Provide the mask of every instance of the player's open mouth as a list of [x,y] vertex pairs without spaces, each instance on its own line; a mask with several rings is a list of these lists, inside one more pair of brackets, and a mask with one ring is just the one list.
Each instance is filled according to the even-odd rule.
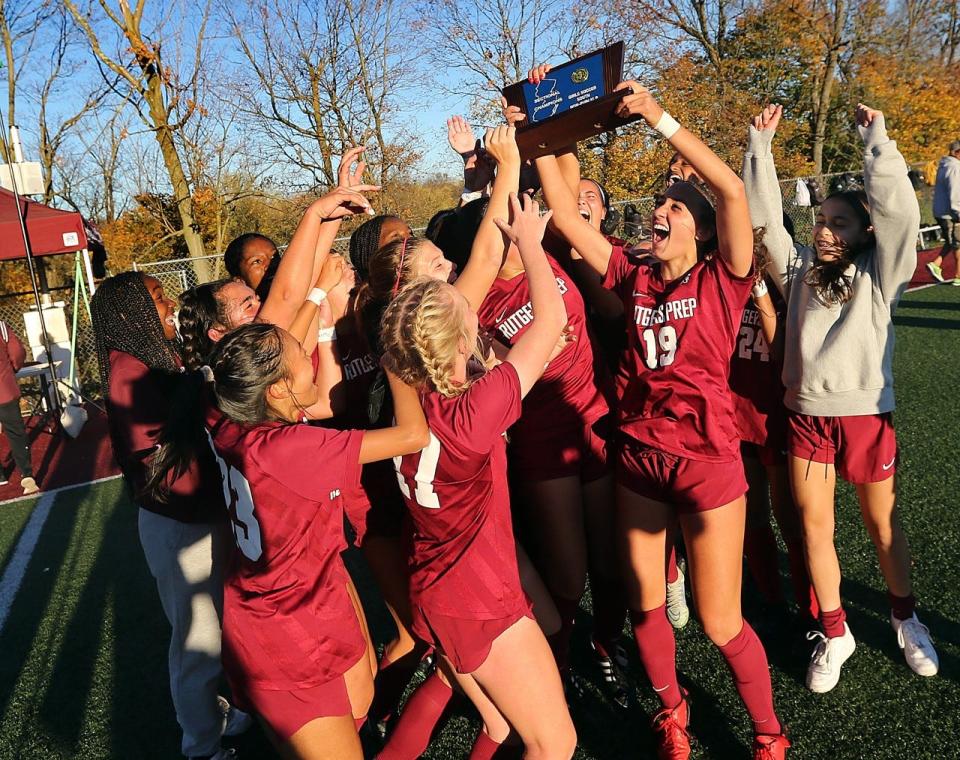
[[592,214],[588,208],[580,208],[579,211],[580,216],[587,221],[590,222],[592,221]]
[[652,243],[656,244],[664,242],[669,237],[670,231],[667,225],[660,223],[654,223],[652,228],[651,239]]

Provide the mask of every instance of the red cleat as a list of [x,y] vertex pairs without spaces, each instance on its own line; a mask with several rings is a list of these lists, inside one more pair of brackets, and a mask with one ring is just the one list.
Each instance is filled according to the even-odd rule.
[[785,735],[760,735],[754,737],[753,748],[753,760],[784,760],[786,757],[786,750],[792,745]]
[[687,760],[691,754],[690,735],[687,729],[689,724],[689,704],[684,691],[682,702],[674,708],[664,708],[655,715],[652,721],[652,727],[656,737],[657,745],[657,760]]

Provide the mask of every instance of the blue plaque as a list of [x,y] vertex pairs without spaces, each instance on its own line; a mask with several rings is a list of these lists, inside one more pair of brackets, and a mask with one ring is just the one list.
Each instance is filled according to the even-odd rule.
[[553,69],[539,84],[523,83],[523,94],[529,123],[535,124],[596,100],[607,94],[604,79],[604,66],[602,50]]

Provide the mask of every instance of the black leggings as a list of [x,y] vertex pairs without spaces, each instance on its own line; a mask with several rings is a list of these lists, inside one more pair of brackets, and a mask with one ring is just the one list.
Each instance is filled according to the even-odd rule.
[[20,410],[19,398],[4,404],[0,404],[0,426],[9,442],[13,458],[21,473],[24,478],[33,476],[28,440]]

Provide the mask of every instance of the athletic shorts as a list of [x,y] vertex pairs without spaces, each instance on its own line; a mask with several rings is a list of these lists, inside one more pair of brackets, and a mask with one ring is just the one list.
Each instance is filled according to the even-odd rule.
[[651,500],[673,505],[679,513],[693,513],[707,511],[726,505],[744,495],[748,488],[741,458],[721,463],[694,460],[667,453],[625,437],[621,441],[616,473],[617,483]]
[[301,728],[316,718],[346,715],[353,715],[344,675],[341,675],[323,684],[307,688],[288,691],[264,689],[248,684],[244,687],[245,695],[234,698],[239,709],[258,714],[278,736],[283,741],[287,741]]
[[612,417],[608,414],[582,428],[556,432],[536,438],[520,437],[512,443],[509,450],[511,475],[521,481],[542,481],[575,476],[583,482],[590,482],[600,479],[609,473],[608,447],[612,429]]
[[783,447],[787,445],[785,442],[781,445],[763,445],[746,442],[741,442],[741,454],[743,458],[750,457],[756,459],[765,467],[773,467],[786,464],[787,458],[787,450]]
[[494,641],[505,631],[524,616],[535,620],[530,601],[526,600],[521,606],[511,614],[501,618],[486,620],[468,619],[427,611],[419,607],[419,617],[429,630],[430,635],[427,640],[449,659],[457,672],[463,674],[471,673],[480,667],[488,657]]
[[960,222],[948,216],[938,218],[938,222],[941,230],[942,237],[946,244],[955,250],[960,250]]
[[854,484],[877,482],[888,479],[895,473],[898,456],[898,449],[891,413],[873,415],[831,417],[791,414],[789,420],[789,451],[791,456],[812,462],[835,465],[837,471],[844,480]]

